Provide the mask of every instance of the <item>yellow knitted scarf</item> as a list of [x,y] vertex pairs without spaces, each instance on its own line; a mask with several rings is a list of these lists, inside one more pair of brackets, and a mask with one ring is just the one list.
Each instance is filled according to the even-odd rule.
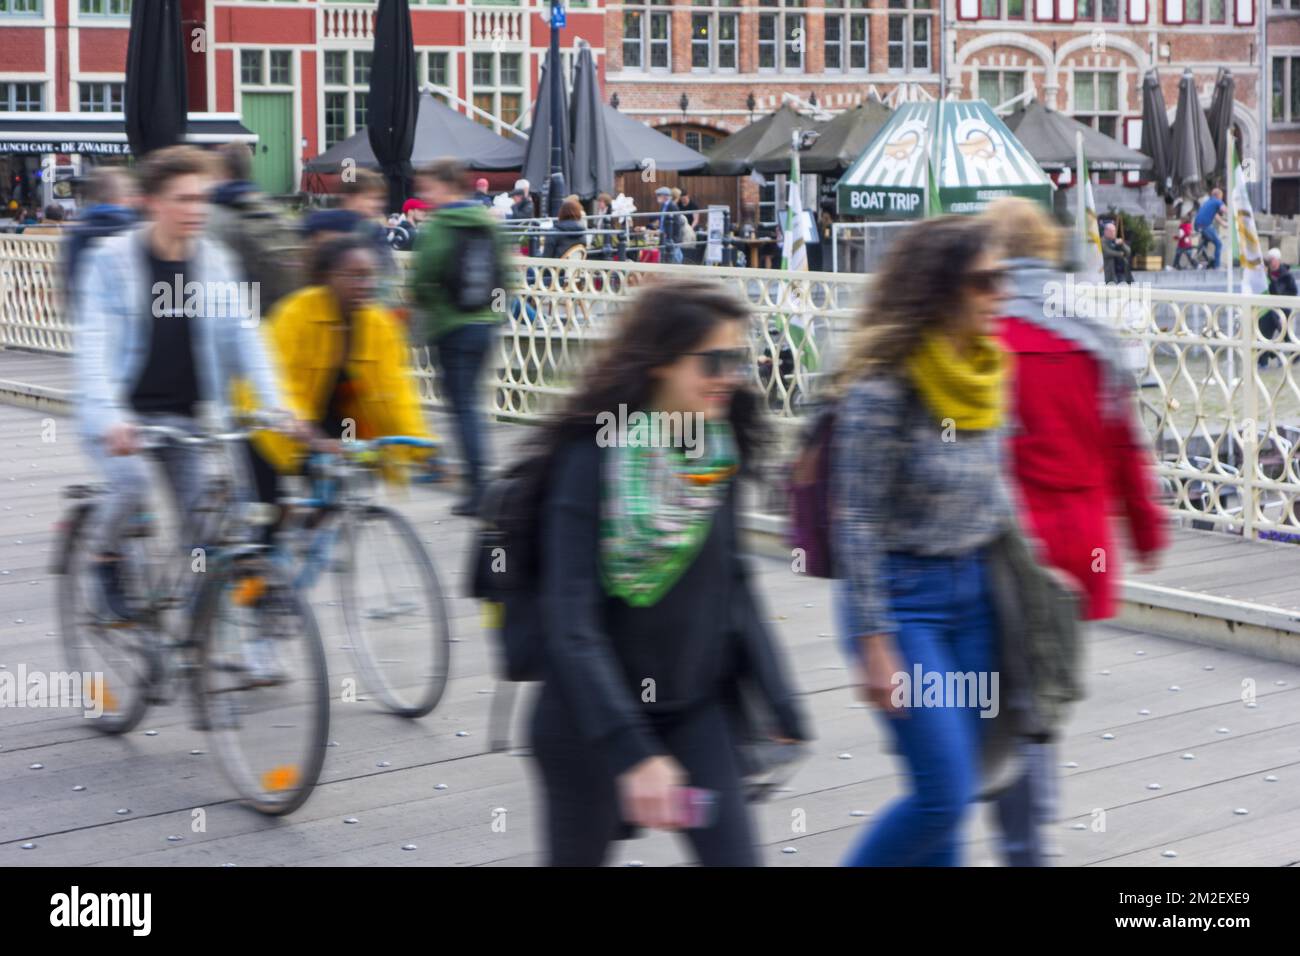
[[951,419],[958,430],[986,430],[998,427],[1002,422],[1003,402],[1004,351],[992,337],[981,336],[968,354],[959,353],[945,334],[932,332],[924,336],[919,346],[906,362],[908,372],[927,407],[940,421]]

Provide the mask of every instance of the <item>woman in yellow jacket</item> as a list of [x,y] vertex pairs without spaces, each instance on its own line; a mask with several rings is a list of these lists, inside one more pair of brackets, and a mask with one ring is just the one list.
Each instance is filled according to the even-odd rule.
[[[265,330],[271,355],[277,365],[287,406],[301,419],[316,425],[323,439],[362,440],[391,434],[433,438],[420,413],[418,389],[411,373],[406,333],[391,311],[376,302],[378,263],[371,242],[361,237],[346,236],[327,242],[315,252],[311,285],[280,300],[270,317]],[[306,450],[302,444],[284,435],[266,432],[254,437],[253,465],[260,499],[275,501],[279,474],[297,473]],[[420,455],[422,450],[406,448],[401,453]]]

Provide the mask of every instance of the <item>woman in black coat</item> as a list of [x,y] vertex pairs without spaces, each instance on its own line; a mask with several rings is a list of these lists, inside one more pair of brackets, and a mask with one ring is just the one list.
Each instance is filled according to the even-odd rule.
[[744,799],[736,704],[746,686],[766,705],[772,738],[792,743],[807,738],[804,721],[773,639],[763,625],[736,534],[737,479],[755,453],[760,405],[742,383],[751,373],[747,307],[717,283],[696,281],[646,287],[639,293],[617,333],[544,439],[552,453],[542,516],[540,604],[544,634],[545,680],[532,721],[533,746],[546,806],[546,842],[551,865],[600,865],[611,842],[639,826],[683,831],[703,865],[754,865],[754,834]]

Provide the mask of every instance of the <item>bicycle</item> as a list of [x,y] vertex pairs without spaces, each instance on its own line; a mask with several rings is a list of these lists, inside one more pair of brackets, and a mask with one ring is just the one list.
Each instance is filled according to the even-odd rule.
[[[313,487],[311,497],[285,499],[286,519],[278,535],[295,566],[294,587],[305,594],[327,569],[339,571],[340,602],[352,652],[365,686],[394,714],[409,718],[424,717],[440,703],[448,677],[452,641],[446,603],[435,565],[413,525],[394,509],[373,502],[372,491],[384,462],[383,450],[396,447],[437,449],[436,442],[409,435],[343,442],[338,453],[317,454],[308,461],[307,475]],[[342,542],[341,553],[335,557],[335,542]]]
[[[247,805],[266,815],[291,813],[306,801],[318,780],[326,750],[329,716],[328,679],[324,649],[314,614],[265,545],[250,541],[257,525],[266,523],[258,504],[239,501],[230,476],[209,470],[194,523],[194,539],[209,544],[186,555],[175,549],[156,554],[147,544],[157,527],[151,515],[136,515],[122,540],[124,589],[133,608],[130,621],[111,622],[98,612],[91,582],[89,533],[104,488],[78,484],[64,490],[74,502],[63,524],[62,544],[56,551],[57,596],[64,652],[73,671],[96,674],[91,702],[103,708],[95,727],[105,734],[122,735],[137,726],[151,703],[166,703],[186,684],[194,707],[194,728],[212,733],[222,771]],[[200,435],[167,426],[145,425],[138,427],[146,451],[157,451],[169,443],[194,446],[210,453],[246,439],[248,432]],[[253,641],[276,662],[270,673],[251,662]],[[170,612],[179,612],[180,621],[169,622]],[[278,666],[292,653],[292,663]]]

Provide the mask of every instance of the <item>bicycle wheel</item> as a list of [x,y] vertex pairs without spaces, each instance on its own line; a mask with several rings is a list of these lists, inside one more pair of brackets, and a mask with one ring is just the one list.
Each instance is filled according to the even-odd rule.
[[[157,653],[154,638],[142,624],[110,625],[97,612],[97,585],[92,579],[92,557],[86,535],[95,506],[88,502],[77,506],[69,517],[59,553],[63,556],[56,593],[62,644],[68,670],[83,675],[92,675],[84,691],[90,708],[101,713],[92,720],[95,730],[112,735],[126,733],[138,725],[147,708],[151,654]],[[128,548],[127,565],[139,571],[140,548]],[[139,580],[136,575],[128,574],[128,582]]]
[[273,563],[256,554],[241,557],[227,565],[206,583],[195,619],[194,637],[199,647],[195,691],[225,774],[247,805],[266,815],[283,815],[297,809],[310,797],[323,765],[328,734],[329,694],[325,653],[314,614]]
[[341,579],[341,602],[353,652],[366,687],[376,694],[387,709],[398,715],[410,718],[425,716],[435,708],[444,693],[449,669],[451,637],[446,605],[434,564],[412,525],[399,514],[383,506],[369,506],[348,515],[340,531],[346,561]]

